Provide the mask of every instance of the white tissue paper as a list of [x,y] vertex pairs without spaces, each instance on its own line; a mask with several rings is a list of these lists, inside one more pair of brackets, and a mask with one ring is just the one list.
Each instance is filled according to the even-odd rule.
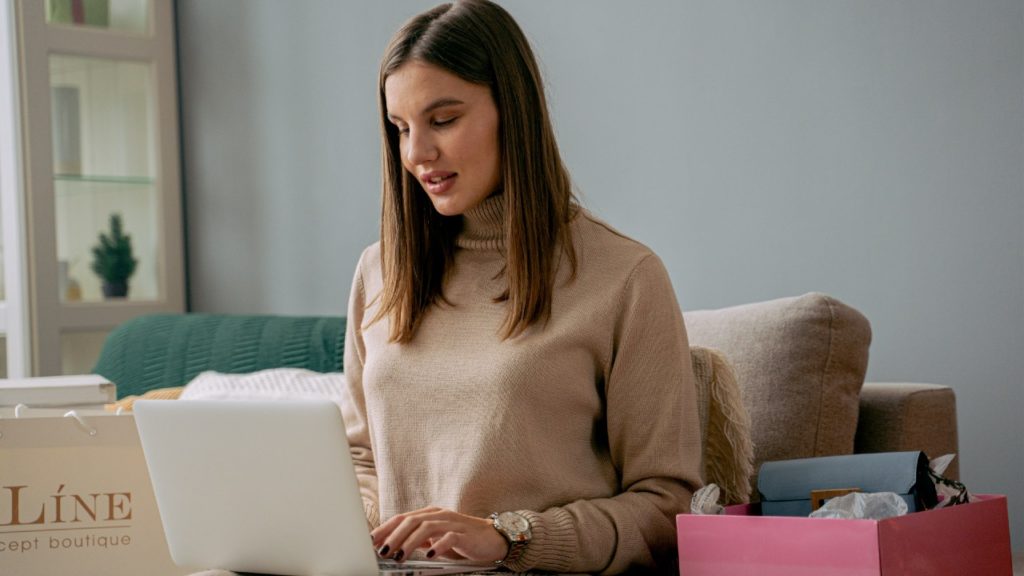
[[823,506],[810,514],[810,518],[857,519],[866,519],[876,520],[908,514],[908,505],[897,493],[889,492],[865,493],[856,492],[828,500]]
[[715,483],[710,483],[695,492],[691,500],[691,513],[699,515],[715,515],[724,513],[724,509],[719,503],[720,493],[720,489]]

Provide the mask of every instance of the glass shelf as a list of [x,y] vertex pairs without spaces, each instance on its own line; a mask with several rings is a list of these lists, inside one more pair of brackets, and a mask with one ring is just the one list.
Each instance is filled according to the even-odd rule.
[[62,174],[54,174],[54,180],[61,182],[76,182],[87,183],[110,184],[122,184],[129,185],[150,186],[155,183],[154,179],[146,177],[118,176],[92,175]]

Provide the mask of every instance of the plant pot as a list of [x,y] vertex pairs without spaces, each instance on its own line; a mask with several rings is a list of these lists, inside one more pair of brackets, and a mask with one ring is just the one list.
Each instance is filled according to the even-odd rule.
[[108,299],[113,298],[126,297],[128,293],[128,282],[124,280],[117,282],[112,282],[104,281],[102,284],[102,290],[104,297]]

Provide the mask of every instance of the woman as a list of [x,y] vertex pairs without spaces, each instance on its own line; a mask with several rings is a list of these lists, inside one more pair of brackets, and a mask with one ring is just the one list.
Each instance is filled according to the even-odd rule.
[[435,8],[410,20],[394,37],[382,62],[379,84],[383,139],[383,196],[381,240],[362,253],[350,298],[345,358],[348,385],[343,410],[374,542],[381,556],[401,560],[413,554],[502,564],[513,570],[620,573],[632,569],[675,571],[674,516],[685,509],[699,481],[699,435],[686,332],[670,281],[662,263],[650,250],[595,219],[576,203],[553,136],[537,64],[522,32],[508,13],[488,0],[469,0]]

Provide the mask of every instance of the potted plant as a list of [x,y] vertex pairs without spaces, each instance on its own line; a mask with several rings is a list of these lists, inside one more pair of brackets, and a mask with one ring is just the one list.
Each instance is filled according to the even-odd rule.
[[137,260],[133,256],[130,235],[124,234],[121,215],[113,212],[110,217],[110,229],[109,234],[100,231],[98,244],[92,248],[93,258],[91,269],[103,280],[102,289],[105,298],[122,297],[126,296],[128,292],[128,280],[136,270]]

